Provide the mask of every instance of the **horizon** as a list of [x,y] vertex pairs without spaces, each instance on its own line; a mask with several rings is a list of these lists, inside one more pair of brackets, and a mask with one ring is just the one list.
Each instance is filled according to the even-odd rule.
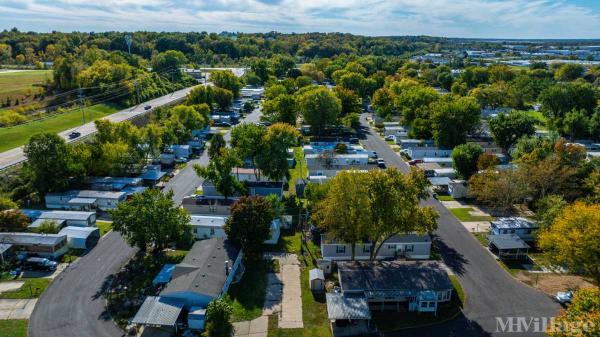
[[209,1],[203,0],[185,3],[179,0],[105,0],[91,4],[83,0],[58,0],[50,2],[45,0],[0,0],[0,27],[9,30],[14,27],[26,32],[104,32],[111,31],[208,32],[223,32],[263,33],[275,31],[285,34],[318,32],[331,33],[335,32],[374,37],[424,36],[481,40],[591,40],[600,39],[596,34],[600,29],[600,3],[589,0],[534,0],[484,0],[394,0],[390,1],[370,0],[335,0],[323,3],[313,0],[221,0]]

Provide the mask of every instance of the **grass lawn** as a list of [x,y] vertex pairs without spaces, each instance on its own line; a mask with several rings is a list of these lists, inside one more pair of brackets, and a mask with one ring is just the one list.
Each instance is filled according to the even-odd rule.
[[37,84],[44,84],[47,79],[52,79],[52,70],[35,70],[33,71],[5,72],[0,72],[0,98],[3,102],[7,97],[11,97],[13,104],[17,98],[21,99],[25,97],[28,93],[32,95],[37,92],[42,88],[34,86]]
[[488,233],[486,232],[473,232],[472,234],[474,235],[476,239],[480,242],[482,246],[487,247],[489,243],[488,237],[487,239]]
[[290,178],[289,183],[288,194],[295,194],[295,183],[296,179],[306,178],[308,173],[306,165],[306,161],[304,157],[302,147],[293,147],[294,152],[295,164],[294,168],[290,170]]
[[455,200],[452,196],[448,195],[437,195],[437,199],[440,201],[453,201]]
[[473,209],[469,207],[464,207],[466,208],[457,208],[449,209],[450,212],[461,221],[469,222],[480,221],[490,221],[494,219],[490,216],[474,216],[469,213],[469,212],[473,211]]
[[303,265],[301,269],[301,291],[304,329],[281,329],[277,328],[278,321],[277,315],[269,316],[269,323],[268,336],[273,337],[318,336],[331,336],[327,315],[326,304],[324,294],[316,297],[311,292],[308,280],[310,269],[314,268],[315,259],[320,255],[319,247],[308,241],[304,247],[305,256],[300,256],[301,236],[300,232],[290,235],[282,235],[279,247],[284,249],[287,252],[297,254]]
[[71,263],[73,262],[85,252],[85,250],[81,249],[70,249],[68,252],[61,257],[61,262],[66,263]]
[[28,320],[0,320],[0,337],[27,337]]
[[18,280],[23,280],[26,282],[17,290],[0,293],[0,298],[9,299],[23,299],[36,298],[40,296],[50,283],[50,280],[46,278],[23,278]]
[[[82,115],[80,109],[70,110],[70,111],[41,120],[36,121],[11,127],[0,128],[0,153],[25,144],[32,135],[46,132],[57,133],[82,124]],[[115,105],[99,104],[85,108],[85,113],[86,123],[117,112],[120,108]]]
[[98,220],[97,222],[96,220],[96,225],[100,230],[100,235],[103,236],[107,233],[112,229],[112,222],[110,221],[104,221]]
[[267,274],[270,270],[269,262],[265,260],[249,262],[246,267],[242,280],[236,284],[232,284],[229,290],[226,298],[230,303],[233,309],[232,316],[232,321],[238,321],[251,320],[260,317],[262,313],[266,290],[267,280]]
[[453,318],[459,313],[465,302],[465,294],[456,276],[450,275],[450,279],[454,287],[451,302],[438,306],[437,316],[427,313],[423,313],[409,312],[406,310],[400,312],[390,311],[380,312],[382,311],[372,311],[373,322],[380,332],[389,332],[401,329],[438,324]]

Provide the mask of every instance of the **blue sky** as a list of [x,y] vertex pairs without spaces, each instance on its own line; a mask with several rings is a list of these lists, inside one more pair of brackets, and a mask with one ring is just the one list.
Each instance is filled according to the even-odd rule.
[[18,28],[25,31],[74,31],[140,30],[161,31],[201,31],[218,32],[222,31],[265,32],[273,30],[283,32],[346,32],[365,35],[427,35],[453,37],[512,38],[600,38],[600,0],[186,0],[0,0],[0,29]]

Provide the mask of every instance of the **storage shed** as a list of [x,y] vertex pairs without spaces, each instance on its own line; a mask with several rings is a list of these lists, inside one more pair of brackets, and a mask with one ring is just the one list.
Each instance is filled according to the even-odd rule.
[[316,268],[309,270],[309,277],[310,287],[311,291],[316,292],[323,292],[325,289],[325,279],[324,275],[323,270]]
[[96,245],[100,238],[100,230],[96,227],[85,227],[67,226],[62,229],[59,233],[59,235],[66,235],[67,239],[68,247],[76,249],[91,249]]

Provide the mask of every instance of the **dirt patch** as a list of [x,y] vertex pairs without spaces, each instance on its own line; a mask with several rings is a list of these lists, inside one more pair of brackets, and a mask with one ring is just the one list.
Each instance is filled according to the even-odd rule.
[[516,276],[517,279],[549,295],[554,296],[559,291],[564,291],[569,289],[590,288],[595,286],[590,282],[581,276],[547,273],[539,273],[519,272]]

